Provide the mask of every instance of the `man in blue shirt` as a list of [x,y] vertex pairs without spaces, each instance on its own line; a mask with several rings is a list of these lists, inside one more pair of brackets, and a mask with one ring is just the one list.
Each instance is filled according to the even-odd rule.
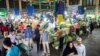
[[39,31],[40,25],[36,25],[38,26],[36,27],[34,32],[35,38],[34,42],[35,41],[37,45],[37,51],[39,51],[40,47],[39,49],[40,45],[40,29]]
[[6,56],[19,56],[19,50],[17,46],[12,45],[10,38],[5,38],[3,42],[3,46],[6,50],[7,48],[7,51]]
[[29,24],[25,30],[24,29],[24,34],[25,38],[29,41],[28,42],[29,47],[33,47],[33,45],[31,44],[33,44],[32,40],[33,36],[33,32],[34,33],[31,26]]

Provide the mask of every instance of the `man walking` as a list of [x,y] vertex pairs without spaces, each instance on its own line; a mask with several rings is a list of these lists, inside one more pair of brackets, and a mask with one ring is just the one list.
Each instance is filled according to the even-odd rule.
[[44,29],[43,28],[43,32],[42,32],[40,40],[42,41],[43,46],[44,54],[46,54],[50,55],[49,42],[49,36],[48,32]]
[[82,39],[81,38],[77,38],[76,42],[77,41],[77,43],[75,45],[75,47],[77,51],[79,56],[86,56],[86,49],[84,44],[82,44]]
[[35,41],[37,45],[37,51],[39,51],[39,47],[40,41],[40,30],[39,29],[40,25],[36,25],[38,26],[36,27],[34,32],[35,38],[34,42]]
[[33,47],[32,44],[33,32],[32,27],[29,25],[28,25],[24,32],[25,39],[29,42],[28,43],[29,47]]

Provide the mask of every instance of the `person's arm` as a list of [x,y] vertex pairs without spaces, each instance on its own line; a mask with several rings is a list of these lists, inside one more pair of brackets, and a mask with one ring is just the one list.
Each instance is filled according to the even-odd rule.
[[48,36],[48,43],[50,43],[49,34],[49,32],[47,32]]
[[77,55],[78,55],[78,53],[75,47],[74,48],[74,54]]
[[40,45],[42,42],[42,38],[43,38],[41,33],[40,38]]
[[86,56],[86,49],[84,45],[84,47],[83,56]]
[[67,51],[65,47],[65,51],[64,49],[62,56],[66,56]]

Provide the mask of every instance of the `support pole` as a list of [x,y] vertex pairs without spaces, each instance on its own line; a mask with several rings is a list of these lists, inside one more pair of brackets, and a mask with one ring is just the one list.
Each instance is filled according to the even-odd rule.
[[82,1],[84,0],[80,0],[80,4],[82,7]]
[[[99,9],[99,0],[96,0],[96,17],[98,15]],[[97,19],[98,19],[98,18],[97,17]]]
[[67,0],[67,6],[69,6],[69,0]]
[[22,2],[23,1],[19,0],[19,10],[22,11]]
[[10,8],[9,4],[9,0],[6,0],[6,5],[8,12]]
[[39,0],[39,8],[41,12],[41,0]]
[[29,0],[30,4],[31,6],[32,4],[32,0]]

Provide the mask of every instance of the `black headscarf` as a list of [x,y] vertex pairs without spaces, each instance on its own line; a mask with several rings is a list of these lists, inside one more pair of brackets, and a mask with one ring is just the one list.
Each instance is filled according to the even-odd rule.
[[70,48],[70,43],[72,43],[72,41],[71,41],[69,42],[68,42],[66,47],[63,53],[63,56],[67,56],[71,53],[78,54],[76,48],[75,49],[74,44],[72,48]]

